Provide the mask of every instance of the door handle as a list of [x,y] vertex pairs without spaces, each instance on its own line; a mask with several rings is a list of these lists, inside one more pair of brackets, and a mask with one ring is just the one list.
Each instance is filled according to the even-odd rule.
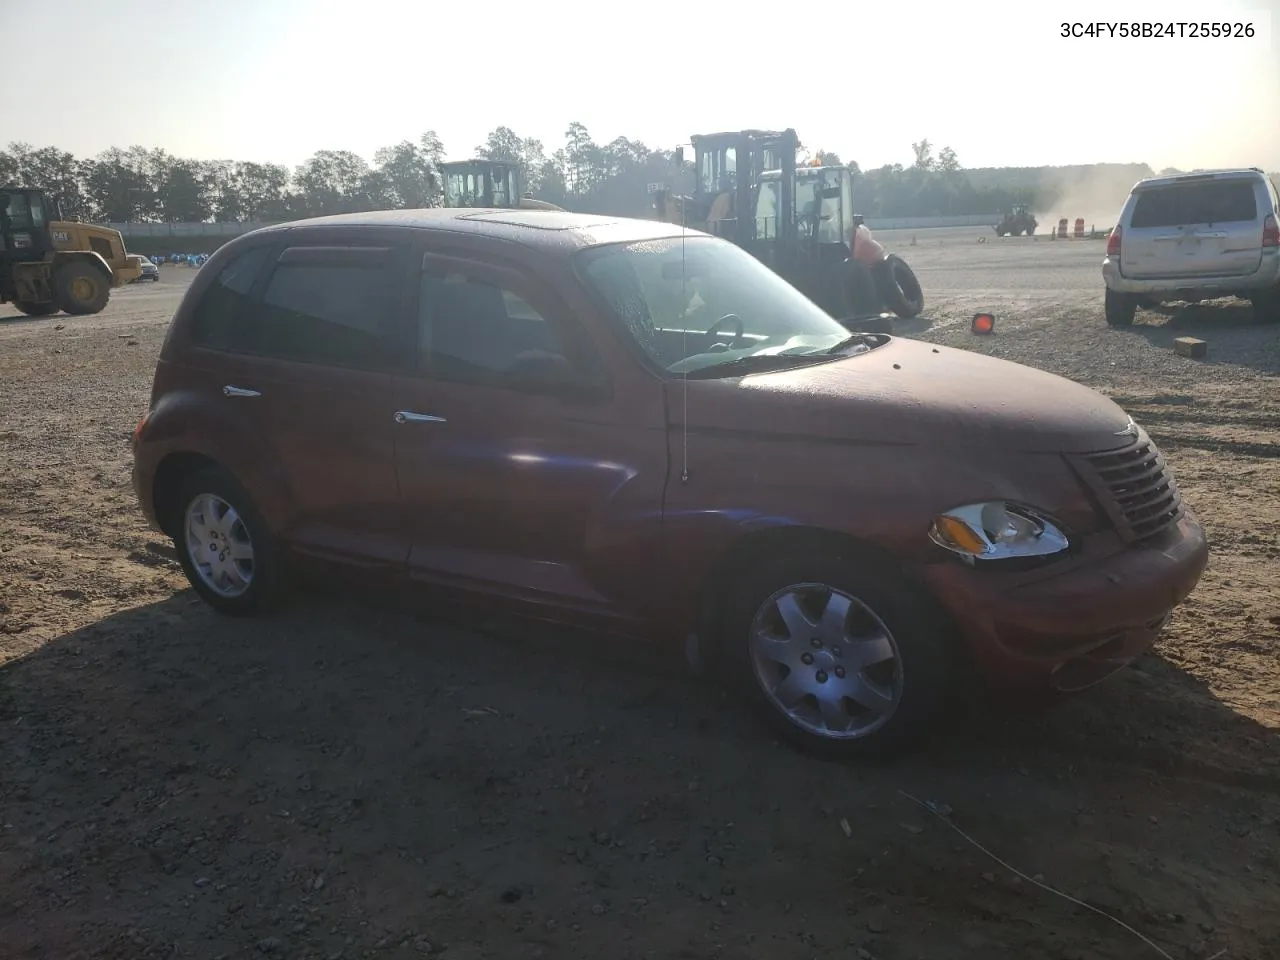
[[445,418],[405,411],[399,411],[394,414],[394,421],[399,424],[423,422],[435,422],[442,423],[446,422]]
[[224,396],[231,397],[261,397],[260,392],[253,390],[230,385],[225,385],[222,389]]

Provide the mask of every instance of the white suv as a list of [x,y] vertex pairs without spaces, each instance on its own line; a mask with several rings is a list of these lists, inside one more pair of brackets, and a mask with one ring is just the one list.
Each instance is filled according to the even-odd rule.
[[1144,179],[1132,188],[1110,237],[1103,265],[1106,321],[1113,326],[1130,326],[1138,306],[1152,307],[1173,300],[1192,302],[1230,296],[1251,300],[1258,320],[1280,322],[1280,198],[1274,185],[1260,169],[1249,168]]

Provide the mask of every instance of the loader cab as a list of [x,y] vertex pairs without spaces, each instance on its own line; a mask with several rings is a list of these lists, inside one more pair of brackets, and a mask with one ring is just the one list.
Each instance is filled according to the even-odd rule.
[[[794,191],[794,211],[797,241],[825,244],[841,244],[847,252],[852,244],[856,220],[853,213],[852,178],[848,168],[842,166],[806,167],[796,168]],[[756,235],[760,240],[776,236],[779,207],[781,203],[781,170],[766,171],[762,176],[755,206]]]
[[40,190],[12,187],[0,188],[0,256],[12,261],[40,260],[55,247],[49,223],[62,220],[61,208],[56,200],[51,200]]
[[452,208],[518,208],[523,195],[523,178],[519,163],[477,159],[440,164],[444,185],[444,206]]
[[[799,143],[795,130],[771,131],[754,130],[698,135],[690,139],[695,151],[696,184],[690,212],[692,219],[705,220],[707,231],[726,238],[741,246],[752,248],[758,239],[787,242],[795,240],[794,201],[795,158]],[[777,171],[777,192],[771,222],[767,225],[758,225],[756,211],[762,180],[768,171]]]

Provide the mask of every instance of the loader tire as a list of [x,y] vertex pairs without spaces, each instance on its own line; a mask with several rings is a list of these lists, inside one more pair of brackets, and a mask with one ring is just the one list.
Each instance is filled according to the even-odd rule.
[[58,267],[52,277],[56,303],[67,313],[74,315],[96,314],[106,307],[110,293],[110,283],[100,270],[83,260],[73,260]]
[[45,303],[37,303],[21,301],[14,301],[15,308],[25,315],[33,317],[41,317],[50,315],[56,313],[58,310],[57,304],[51,302]]
[[922,288],[913,272],[904,260],[896,255],[891,254],[877,266],[874,272],[875,280],[882,300],[894,314],[903,319],[909,319],[917,316],[923,311],[924,301]]

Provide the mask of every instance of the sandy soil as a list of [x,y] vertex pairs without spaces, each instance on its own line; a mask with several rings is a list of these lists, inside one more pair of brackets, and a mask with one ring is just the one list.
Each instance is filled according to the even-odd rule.
[[[881,234],[915,266],[928,293],[930,322],[908,325],[909,335],[981,350],[1071,376],[1117,397],[1152,431],[1213,538],[1211,569],[1150,657],[1098,689],[1030,719],[978,713],[956,719],[917,755],[886,768],[824,765],[779,746],[735,703],[686,678],[671,655],[607,647],[591,636],[340,596],[305,596],[270,620],[235,624],[210,614],[187,589],[168,545],[143,526],[129,486],[129,435],[147,400],[153,362],[190,270],[165,266],[161,283],[120,291],[99,317],[28,320],[0,307],[0,753],[0,957],[558,958],[1020,958],[1276,958],[1280,949],[1280,328],[1253,327],[1249,307],[1227,305],[1143,315],[1132,331],[1110,331],[1101,319],[1100,243],[987,239],[977,230]],[[1169,341],[1183,331],[1209,340],[1207,361],[1176,358]],[[1017,877],[911,798],[946,806],[952,823],[1025,876]],[[997,334],[974,339],[967,320],[979,308],[997,312]]]

